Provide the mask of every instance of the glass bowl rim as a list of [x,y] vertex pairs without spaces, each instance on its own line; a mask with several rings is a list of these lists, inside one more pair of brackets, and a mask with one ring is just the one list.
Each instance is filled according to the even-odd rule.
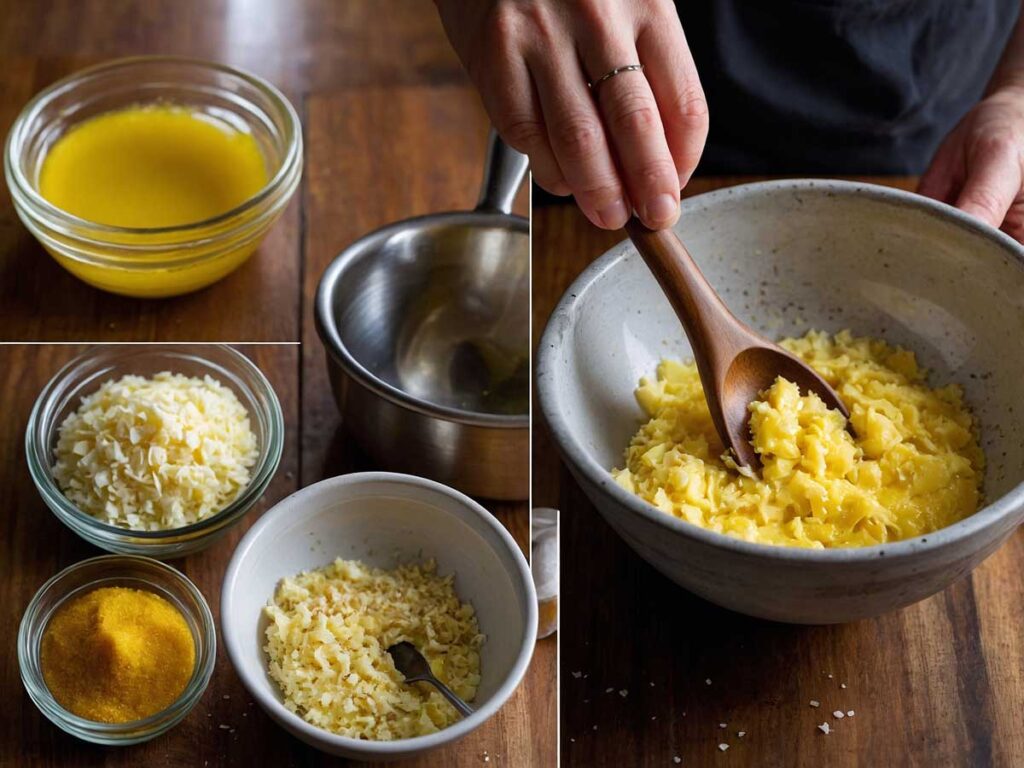
[[[231,66],[198,58],[167,55],[142,55],[118,58],[79,70],[59,80],[35,94],[21,110],[8,133],[4,154],[6,173],[12,193],[23,197],[37,209],[31,216],[38,218],[40,214],[69,223],[73,226],[108,235],[156,236],[195,233],[227,222],[252,210],[268,199],[274,192],[285,186],[288,179],[302,163],[303,140],[301,123],[294,107],[278,88],[261,77]],[[78,217],[54,205],[43,197],[23,174],[19,155],[14,152],[24,144],[27,119],[53,98],[73,90],[82,84],[128,67],[160,64],[178,65],[226,75],[247,83],[266,96],[284,118],[290,134],[284,158],[276,172],[259,191],[232,209],[200,221],[180,225],[157,227],[124,227],[99,223]],[[189,241],[173,244],[178,248],[188,247]],[[197,238],[200,243],[217,237]],[[243,103],[254,105],[251,101],[242,98]]]
[[[207,688],[215,667],[217,651],[216,623],[206,598],[194,583],[182,572],[158,560],[141,555],[105,554],[74,562],[47,579],[38,589],[23,612],[18,631],[17,650],[21,680],[32,700],[44,715],[66,730],[65,724],[74,729],[69,732],[81,739],[85,733],[103,738],[108,743],[121,740],[135,742],[156,735],[173,726],[193,708]],[[143,565],[152,567],[183,587],[196,603],[198,631],[201,635],[203,655],[196,658],[193,674],[179,696],[165,708],[142,719],[120,723],[106,723],[87,719],[73,713],[59,704],[42,677],[30,673],[30,660],[39,653],[40,642],[31,642],[29,636],[29,619],[34,618],[44,596],[64,579],[77,572],[102,563],[116,561],[121,565]],[[57,598],[58,607],[72,595],[93,588],[93,581]],[[136,579],[152,586],[161,586],[155,579],[135,575]],[[174,606],[181,612],[181,606]]]
[[[188,525],[162,530],[135,530],[106,523],[81,510],[68,499],[56,484],[47,461],[40,461],[49,448],[36,439],[43,411],[49,407],[55,391],[106,345],[93,345],[69,361],[54,374],[40,392],[31,411],[25,434],[25,448],[29,470],[37,489],[46,503],[63,521],[72,522],[109,539],[140,539],[139,545],[160,544],[169,539],[193,540],[199,536],[218,531],[241,517],[263,493],[278,468],[283,452],[284,421],[279,399],[269,381],[256,364],[245,355],[227,344],[197,342],[166,345],[174,349],[204,346],[226,352],[255,381],[256,387],[244,382],[246,389],[265,395],[268,407],[264,416],[268,424],[267,437],[261,444],[259,464],[249,483],[233,501],[213,515]],[[158,350],[158,345],[140,344],[117,344],[114,349]],[[222,367],[198,354],[191,355],[214,368]]]

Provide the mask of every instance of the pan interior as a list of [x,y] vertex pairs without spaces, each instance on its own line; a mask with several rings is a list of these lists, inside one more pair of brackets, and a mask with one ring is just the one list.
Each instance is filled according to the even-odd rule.
[[426,402],[468,412],[504,415],[525,415],[529,408],[529,241],[526,229],[426,220],[399,229],[357,255],[336,286],[332,302],[339,337],[352,356],[370,373],[394,387]]

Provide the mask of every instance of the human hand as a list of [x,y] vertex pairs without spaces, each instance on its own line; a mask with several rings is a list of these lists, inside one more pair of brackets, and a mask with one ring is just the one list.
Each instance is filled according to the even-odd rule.
[[[593,224],[608,229],[622,228],[634,210],[646,226],[657,229],[671,226],[678,218],[680,190],[686,184],[701,155],[708,130],[708,116],[703,91],[673,3],[668,0],[435,0],[449,38],[482,97],[495,128],[508,144],[529,156],[534,179],[547,191],[560,195],[573,194],[583,212]],[[605,80],[591,92],[587,85],[617,67],[642,62],[644,72],[625,72]]]
[[943,142],[921,180],[918,191],[922,194],[951,204],[1002,230],[1024,244],[1024,89],[1010,86],[997,90],[977,104],[961,121]]

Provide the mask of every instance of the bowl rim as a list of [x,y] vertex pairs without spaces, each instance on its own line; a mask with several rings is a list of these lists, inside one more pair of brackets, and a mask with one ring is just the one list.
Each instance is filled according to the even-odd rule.
[[[712,531],[667,514],[618,485],[607,468],[602,467],[574,437],[559,407],[560,398],[553,384],[553,373],[561,367],[556,360],[562,340],[575,324],[576,310],[594,282],[636,251],[625,239],[607,250],[578,275],[558,301],[544,330],[536,353],[535,378],[540,409],[564,460],[613,503],[692,542],[740,556],[803,564],[863,564],[884,556],[889,559],[922,555],[959,544],[1008,516],[1024,502],[1024,480],[1009,490],[1004,495],[950,526],[910,539],[862,547],[810,549],[750,542]],[[845,180],[793,178],[736,185],[687,198],[681,203],[681,223],[701,208],[738,196],[767,196],[779,192],[804,192],[810,194],[863,198],[918,211],[983,238],[1004,251],[1020,269],[1024,269],[1024,247],[1004,233],[951,206],[911,192],[885,186]]]
[[[169,55],[138,55],[112,59],[71,73],[35,94],[20,111],[8,132],[4,150],[4,161],[9,187],[25,198],[44,215],[66,221],[77,227],[108,235],[154,236],[199,233],[238,217],[263,203],[277,190],[283,187],[303,158],[303,139],[301,122],[294,107],[278,88],[263,78],[238,68],[196,57]],[[14,152],[16,141],[21,139],[29,116],[52,98],[74,89],[82,83],[124,68],[168,64],[195,68],[225,75],[241,80],[265,95],[284,118],[291,135],[279,168],[256,193],[229,210],[199,221],[180,225],[156,227],[127,227],[105,224],[84,219],[59,208],[46,199],[25,176]],[[217,233],[207,233],[199,242],[217,239]],[[174,244],[177,249],[187,245],[189,241]]]
[[[325,269],[318,284],[314,305],[314,319],[319,338],[330,357],[351,377],[368,390],[398,406],[426,416],[468,425],[505,429],[524,429],[530,426],[530,413],[509,415],[464,410],[442,405],[414,396],[376,376],[355,357],[341,338],[332,307],[334,288],[343,278],[345,272],[362,259],[370,257],[382,243],[397,234],[439,223],[470,228],[497,228],[521,232],[529,238],[530,226],[529,220],[515,214],[484,211],[453,211],[415,217],[388,224],[365,235],[342,250]],[[532,377],[533,359],[530,363]]]
[[[197,704],[207,689],[215,668],[217,653],[216,623],[207,600],[200,589],[183,572],[156,559],[140,555],[120,554],[104,554],[74,562],[51,576],[38,588],[22,613],[17,636],[17,653],[22,683],[36,707],[50,720],[63,730],[81,739],[110,746],[141,743],[164,733],[177,725]],[[42,678],[38,680],[26,670],[31,666],[29,659],[38,653],[39,643],[30,643],[28,621],[33,616],[46,593],[72,574],[106,563],[126,568],[137,566],[152,568],[183,587],[198,606],[197,620],[204,656],[196,658],[193,673],[180,695],[165,708],[138,720],[116,723],[89,720],[66,709],[58,702]],[[59,597],[58,607],[74,594],[85,594],[103,583],[95,580]],[[160,585],[154,578],[135,575],[129,577],[159,589],[153,592],[166,599],[159,591]]]
[[[37,489],[46,504],[60,520],[81,535],[71,521],[101,536],[107,541],[127,538],[140,541],[132,543],[136,546],[159,545],[169,541],[172,545],[179,539],[191,541],[222,530],[225,526],[241,520],[265,492],[278,468],[283,454],[285,430],[283,412],[274,388],[258,366],[246,355],[227,344],[204,342],[189,343],[91,345],[67,362],[50,378],[35,400],[25,431],[25,450],[30,474]],[[184,349],[181,354],[201,360],[213,369],[224,367],[194,351],[194,347],[209,347],[223,352],[258,384],[258,389],[245,385],[267,398],[268,437],[260,447],[260,459],[248,484],[227,506],[206,518],[182,527],[156,530],[135,530],[109,524],[81,510],[64,495],[54,479],[49,464],[40,465],[36,458],[39,451],[48,450],[48,446],[38,446],[35,438],[40,418],[59,386],[84,363],[93,359],[99,350],[107,348],[138,351],[161,356]]]
[[[262,515],[239,542],[226,569],[222,586],[220,619],[222,636],[229,658],[245,688],[272,717],[294,733],[299,732],[307,743],[318,743],[353,754],[384,758],[401,756],[432,749],[457,740],[474,730],[497,713],[519,686],[530,664],[535,646],[538,622],[536,595],[528,563],[522,551],[507,529],[481,505],[461,492],[433,480],[400,473],[371,471],[346,474],[318,481],[288,496]],[[380,482],[409,486],[414,489],[446,495],[476,515],[482,524],[497,535],[515,563],[514,570],[506,569],[506,573],[521,585],[526,595],[526,610],[522,642],[514,664],[491,698],[471,715],[437,732],[424,736],[386,741],[361,740],[339,735],[313,725],[289,710],[273,695],[255,681],[242,661],[245,657],[235,625],[226,618],[234,614],[233,601],[241,564],[266,528],[276,519],[294,516],[294,507],[301,509],[306,498],[327,488],[334,489]],[[266,676],[265,665],[260,661],[259,667]]]

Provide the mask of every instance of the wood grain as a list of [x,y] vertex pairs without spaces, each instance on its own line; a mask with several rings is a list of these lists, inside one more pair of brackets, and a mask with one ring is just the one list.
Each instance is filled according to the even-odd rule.
[[[591,505],[560,462],[547,430],[540,424],[534,433],[534,503],[562,509],[561,736],[563,766],[666,766],[678,755],[683,766],[1024,766],[1024,733],[1019,725],[1024,696],[1024,531],[1018,531],[1005,546],[970,576],[929,600],[877,619],[830,627],[787,626],[743,617],[696,598],[654,571],[619,539]],[[622,238],[621,234],[597,232],[572,206],[554,206],[534,211],[534,339],[570,280],[595,257]],[[694,179],[686,193],[694,194],[746,180]],[[912,189],[912,179],[868,179]],[[856,713],[838,722],[830,715],[835,709]],[[827,737],[815,727],[826,720],[835,728]],[[724,754],[717,747],[721,742],[731,745]]]

